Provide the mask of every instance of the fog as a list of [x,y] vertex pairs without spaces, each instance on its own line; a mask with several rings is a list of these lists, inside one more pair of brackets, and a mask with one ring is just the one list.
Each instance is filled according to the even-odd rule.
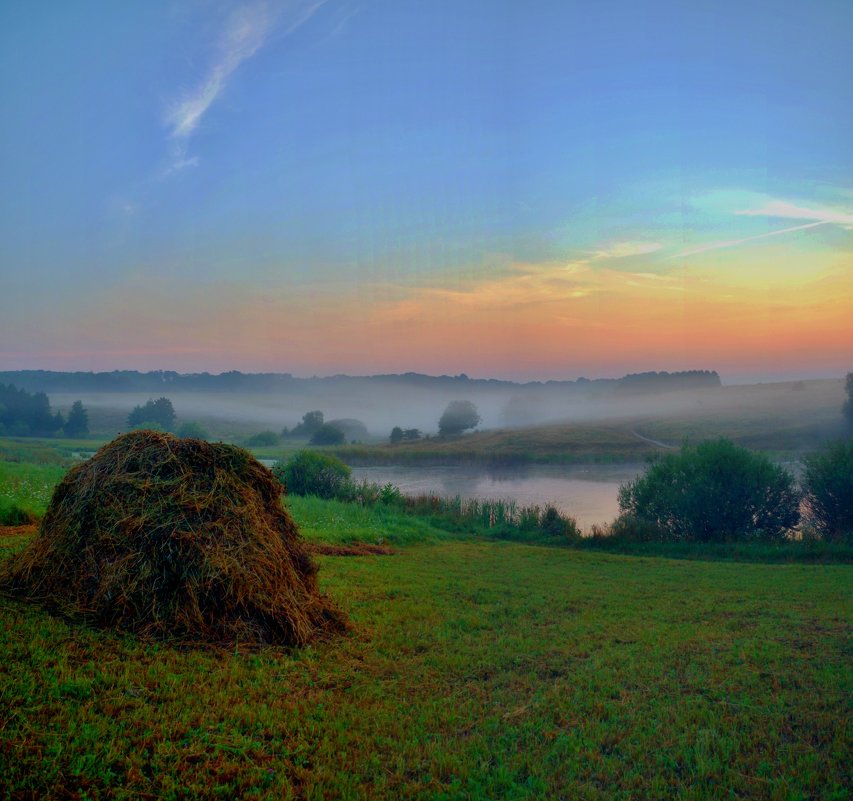
[[817,409],[831,410],[842,403],[844,396],[841,380],[833,380],[711,387],[669,392],[629,394],[619,391],[618,386],[593,386],[581,391],[573,384],[518,385],[505,382],[437,382],[410,386],[398,380],[350,379],[343,384],[332,381],[305,382],[305,390],[263,393],[217,392],[149,392],[49,393],[52,404],[64,410],[80,398],[96,419],[109,411],[121,430],[121,416],[153,397],[166,396],[172,401],[179,423],[189,420],[279,431],[284,427],[293,428],[307,411],[322,410],[326,420],[352,417],[365,423],[373,439],[385,439],[393,427],[418,428],[425,434],[436,434],[438,420],[450,400],[472,400],[482,417],[480,430],[525,427],[559,423],[634,422],[655,419],[725,416],[813,415]]

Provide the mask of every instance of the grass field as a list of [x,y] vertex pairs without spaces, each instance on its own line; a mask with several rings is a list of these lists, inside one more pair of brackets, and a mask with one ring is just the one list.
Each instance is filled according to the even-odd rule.
[[[652,556],[629,556],[596,550],[503,542],[390,508],[293,497],[287,502],[306,539],[319,543],[382,543],[395,549],[389,556],[319,556],[321,588],[346,610],[354,626],[351,634],[297,650],[196,647],[185,643],[152,642],[96,630],[0,595],[0,798],[17,799],[280,799],[845,799],[850,796],[853,570],[851,564],[757,564],[769,556],[760,549],[687,550],[670,560],[648,543]],[[27,447],[8,447],[9,462],[0,461],[0,497],[41,514],[66,467],[45,456],[42,464],[26,463]],[[33,530],[0,527],[0,560],[27,544]]]
[[[439,531],[428,544],[411,545],[385,557],[321,557],[321,585],[350,613],[355,634],[296,651],[223,652],[152,643],[90,630],[11,600],[0,600],[1,703],[0,770],[9,798],[530,798],[840,799],[849,797],[851,569],[843,566],[774,566],[642,559],[505,543],[443,542]],[[25,544],[20,535],[0,541],[5,552]],[[316,517],[302,526],[310,538],[321,536]]]

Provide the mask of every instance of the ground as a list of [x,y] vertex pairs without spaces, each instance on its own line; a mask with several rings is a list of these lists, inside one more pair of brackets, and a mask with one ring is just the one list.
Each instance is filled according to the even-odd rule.
[[[132,637],[99,632],[11,600],[0,599],[0,768],[9,798],[602,799],[655,798],[843,799],[850,796],[851,566],[773,565],[640,558],[510,543],[447,539],[445,533],[412,528],[389,555],[319,556],[321,587],[349,612],[355,632],[302,649],[225,650],[138,641]],[[293,510],[310,539],[319,539],[326,524],[316,504]],[[29,535],[18,531],[0,542],[6,552],[22,546]],[[328,526],[333,542],[351,525]]]

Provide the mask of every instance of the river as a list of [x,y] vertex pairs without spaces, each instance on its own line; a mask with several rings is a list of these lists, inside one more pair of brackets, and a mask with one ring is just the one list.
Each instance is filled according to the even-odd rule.
[[593,524],[610,523],[618,513],[617,494],[620,485],[633,478],[644,469],[643,464],[623,464],[619,465],[553,466],[538,466],[492,469],[453,466],[437,467],[381,466],[352,468],[353,478],[357,481],[364,479],[377,484],[393,483],[408,495],[431,493],[442,496],[484,499],[512,499],[520,505],[554,505],[561,511],[575,518],[580,527],[586,530]]

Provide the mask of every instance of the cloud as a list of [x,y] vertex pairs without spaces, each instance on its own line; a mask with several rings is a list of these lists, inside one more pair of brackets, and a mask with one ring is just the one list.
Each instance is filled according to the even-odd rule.
[[748,209],[736,211],[736,215],[747,216],[764,216],[768,217],[807,220],[812,220],[820,223],[835,224],[853,228],[853,213],[832,209],[803,207],[784,201],[774,200],[757,209]]
[[718,241],[681,251],[670,257],[672,259],[681,258],[698,254],[717,249],[734,247],[746,243],[793,232],[807,229],[828,224],[829,221],[822,220],[805,224],[768,232],[753,236],[736,239]]
[[[217,57],[210,66],[204,78],[199,84],[171,106],[166,115],[166,124],[169,129],[169,137],[178,143],[179,156],[173,169],[180,169],[179,162],[186,162],[180,166],[194,166],[191,159],[185,159],[183,154],[186,141],[190,138],[209,109],[223,91],[231,75],[246,61],[251,58],[265,45],[278,21],[278,11],[273,9],[266,1],[238,7],[229,17],[217,49]],[[305,24],[327,0],[296,3],[284,25],[283,36],[288,36]]]
[[592,253],[591,258],[597,260],[623,258],[653,253],[659,251],[665,246],[660,243],[656,242],[628,241],[616,242]]
[[218,58],[210,67],[206,76],[199,86],[189,92],[168,111],[166,121],[170,129],[170,138],[184,141],[193,133],[203,116],[222,91],[230,75],[246,60],[250,58],[262,47],[272,26],[273,20],[268,8],[264,3],[236,9],[228,21],[220,44]]

